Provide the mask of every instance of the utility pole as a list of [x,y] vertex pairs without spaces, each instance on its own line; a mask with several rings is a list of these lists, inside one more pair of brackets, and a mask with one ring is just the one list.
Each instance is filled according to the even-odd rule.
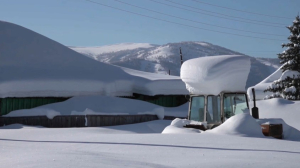
[[180,46],[180,54],[181,66],[183,64],[183,60],[181,48]]
[[170,74],[170,69],[169,71],[169,76]]

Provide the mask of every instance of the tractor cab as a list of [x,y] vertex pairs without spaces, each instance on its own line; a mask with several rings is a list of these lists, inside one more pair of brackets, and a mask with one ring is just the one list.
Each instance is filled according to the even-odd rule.
[[190,97],[190,101],[189,105],[188,118],[190,120],[201,122],[207,122],[207,128],[210,129],[216,127],[221,124],[227,119],[237,114],[243,113],[249,109],[248,103],[247,96],[246,92],[222,92],[217,95],[204,95],[206,94],[192,95]]
[[200,122],[207,122],[207,129],[213,128],[219,125],[232,116],[249,110],[247,96],[245,90],[246,84],[250,70],[250,61],[249,57],[241,55],[223,55],[221,56],[201,57],[188,60],[182,64],[180,76],[190,94],[190,101],[188,113],[188,119]]

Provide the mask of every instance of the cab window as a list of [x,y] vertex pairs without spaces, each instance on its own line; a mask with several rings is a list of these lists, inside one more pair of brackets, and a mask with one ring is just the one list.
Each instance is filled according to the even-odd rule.
[[203,122],[204,120],[204,113],[205,97],[203,96],[195,96],[191,98],[191,102],[190,111],[189,119],[191,120]]

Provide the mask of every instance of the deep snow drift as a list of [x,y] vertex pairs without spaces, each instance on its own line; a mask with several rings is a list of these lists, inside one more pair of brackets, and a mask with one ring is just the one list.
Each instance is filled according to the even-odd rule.
[[186,94],[187,92],[182,81],[179,77],[154,74],[132,70],[126,68],[122,68],[98,62],[92,59],[86,57],[50,39],[32,31],[17,25],[11,23],[0,21],[0,85],[0,97],[65,97],[95,95],[122,96],[130,96],[133,92],[137,93],[150,95],[161,94]]
[[262,134],[262,130],[258,122],[248,113],[242,113],[231,117],[228,119],[222,124],[216,128],[205,132],[208,133],[212,133],[226,135],[249,136],[247,137],[258,137],[262,138],[265,136]]
[[203,57],[189,60],[183,63],[180,76],[185,83],[187,88],[191,94],[210,94],[217,95],[223,91],[231,91],[236,92],[241,91],[245,91],[246,82],[250,69],[250,62],[249,58],[245,56],[235,55],[231,55],[227,56],[223,56]]
[[165,134],[173,134],[194,133],[198,133],[207,134],[228,135],[233,136],[246,137],[269,138],[273,137],[267,137],[263,135],[262,131],[261,124],[282,124],[283,128],[283,134],[284,140],[300,141],[300,131],[291,126],[287,124],[281,119],[272,118],[260,119],[256,120],[248,113],[242,113],[231,117],[224,122],[224,123],[217,127],[211,130],[202,131],[197,129],[183,127],[189,124],[194,124],[205,125],[205,123],[196,122],[184,119],[176,119],[172,121],[170,125],[165,128],[162,133]]

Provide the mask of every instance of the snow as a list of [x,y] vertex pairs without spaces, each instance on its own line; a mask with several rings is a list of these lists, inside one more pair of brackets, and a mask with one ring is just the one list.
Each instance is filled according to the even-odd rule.
[[[266,122],[283,124],[284,138],[289,140],[300,141],[300,124],[298,118],[299,120],[300,115],[299,110],[300,102],[296,101],[292,101],[280,98],[274,98],[266,100],[261,100],[256,102],[256,106],[259,108],[259,117],[261,121],[258,121],[261,123]],[[250,110],[252,106],[253,108],[253,102],[249,102]]]
[[286,71],[282,73],[281,78],[280,76],[279,81],[285,80],[287,77],[294,78],[298,78],[298,77],[300,74],[298,71],[286,70]]
[[166,126],[170,124],[170,121],[159,120],[144,123],[121,126],[85,128],[46,128],[30,127],[17,124],[3,127],[0,127],[0,140],[1,146],[0,151],[2,155],[0,158],[1,163],[7,167],[18,167],[22,168],[29,167],[35,168],[36,167],[54,168],[59,167],[72,167],[76,168],[87,167],[180,167],[217,167],[296,167],[300,166],[298,160],[300,152],[299,142],[287,141],[270,138],[241,137],[237,136],[228,136],[210,133],[186,134],[158,134]]
[[[188,91],[184,88],[184,84],[179,77],[157,74],[151,74],[110,65],[93,60],[82,55],[48,38],[20,26],[6,22],[0,22],[0,76],[0,97],[66,97],[96,95],[119,96],[130,96],[134,93],[138,93],[147,95],[166,94],[184,94]],[[136,47],[140,45],[129,45],[132,47]],[[173,83],[172,87],[169,83]]]
[[188,114],[189,104],[189,102],[186,103],[180,106],[176,107],[164,107],[164,112],[165,116],[183,117],[187,118]]
[[231,117],[228,119],[222,124],[216,128],[205,132],[207,133],[211,133],[225,135],[245,136],[250,137],[257,137],[264,138],[264,136],[262,133],[261,127],[260,126],[254,118],[248,113],[242,113]]
[[279,68],[280,67],[279,62],[280,61],[276,62],[273,61],[277,59],[272,58],[274,59],[266,58],[256,58],[256,60],[265,65],[273,72]]
[[270,92],[264,92],[264,90],[268,88],[274,81],[279,79],[282,75],[282,71],[280,66],[274,73],[273,73],[265,79],[259,83],[254,86],[250,87],[247,89],[247,93],[249,98],[249,100],[253,100],[252,89],[253,87],[255,90],[256,101],[257,100],[261,100],[265,98],[266,96],[270,94]]
[[170,134],[187,133],[199,133],[203,132],[197,129],[189,128],[185,128],[183,127],[190,124],[197,125],[204,125],[206,128],[206,123],[199,122],[185,119],[181,119],[177,118],[173,120],[170,125],[165,128],[162,132],[162,134]]
[[92,55],[97,55],[105,53],[116,52],[125,50],[129,50],[145,48],[151,48],[157,46],[147,43],[120,43],[122,44],[107,45],[103,46],[91,47],[69,47],[76,51],[83,54]]
[[199,44],[203,46],[210,46],[210,44],[203,42],[197,42],[197,44]]
[[[283,119],[286,123],[295,128],[299,130],[300,130],[300,124],[298,118],[299,120],[300,115],[299,110],[300,102],[298,101],[292,101],[280,98],[271,98],[273,99],[261,100],[256,102],[256,106],[259,108],[259,115],[260,119],[267,118],[276,118]],[[253,101],[249,102],[250,110],[253,106]]]
[[[297,78],[300,73],[296,71],[294,71],[288,70],[282,73],[281,67],[285,65],[283,65],[279,68],[272,74],[262,81],[256,85],[248,88],[247,91],[248,97],[249,95],[250,100],[253,100],[252,89],[253,88],[255,88],[256,99],[259,100],[261,100],[268,97],[270,94],[274,94],[275,93],[270,92],[263,92],[268,88],[275,88],[279,86],[272,83],[275,81],[280,82],[288,77],[293,78]],[[294,87],[289,87],[291,88],[287,88],[286,91],[292,92],[296,90],[295,89]],[[275,94],[279,94],[280,93],[276,93]]]
[[[114,49],[113,51],[100,54],[96,53],[91,55],[95,47],[86,47],[87,51],[90,48],[92,51],[83,52],[76,50],[76,47],[70,47],[70,48],[98,61],[120,66],[138,70],[143,71],[164,74],[168,74],[170,69],[172,75],[180,76],[180,69],[181,65],[179,53],[179,48],[181,48],[183,56],[183,61],[185,61],[193,58],[204,57],[212,55],[242,55],[242,54],[229,49],[206,42],[196,41],[182,41],[184,42],[170,43],[159,45],[153,45],[153,47],[147,48],[136,48],[124,50],[119,51],[119,44],[107,46],[100,46],[104,48],[109,47]],[[251,61],[251,67],[246,86],[248,87],[256,84],[264,79],[276,70],[280,66],[279,59],[275,58],[263,58],[249,57]],[[141,43],[136,43],[137,46]]]
[[164,108],[160,106],[150,103],[143,101],[131,99],[114,97],[104,96],[84,96],[82,97],[74,97],[67,100],[63,102],[55,103],[41,106],[31,109],[25,109],[13,111],[3,116],[6,117],[29,116],[46,116],[50,119],[56,116],[61,115],[127,115],[148,114],[157,115],[159,119],[164,119]]
[[[300,138],[300,115],[299,110],[300,102],[276,98],[268,100],[257,101],[260,119],[255,121],[248,113],[238,114],[226,120],[223,124],[216,128],[205,132],[190,128],[182,128],[187,124],[206,124],[182,119],[176,119],[172,121],[160,120],[136,124],[106,127],[72,128],[48,128],[27,126],[16,124],[0,127],[0,156],[0,163],[6,167],[40,167],[51,168],[64,167],[169,167],[299,167],[299,161],[300,148],[299,144]],[[96,62],[72,51],[57,43],[23,28],[4,22],[0,22],[0,77],[0,95],[30,96],[47,94],[59,95],[82,95],[96,93],[106,95],[131,94],[134,90],[142,92],[155,93],[157,88],[164,91],[163,87],[170,87],[166,80],[182,81],[177,78],[152,75]],[[46,105],[32,109],[15,111],[8,114],[14,116],[46,115],[50,118],[59,115],[128,114],[156,114],[161,118],[168,113],[176,112],[176,115],[187,115],[187,104],[174,108],[164,108],[142,101],[98,95],[96,96],[84,96],[74,97],[64,102]],[[236,89],[241,89],[242,83],[237,83],[236,79],[243,80],[247,78],[242,72],[246,72],[247,64],[241,64],[245,57],[237,56],[229,56],[206,63],[202,62],[199,69],[195,68],[199,74],[194,74],[198,79],[208,74],[212,74],[214,78],[207,78],[209,85],[213,81],[224,79],[219,72],[223,69],[222,73],[233,79],[233,75],[235,75]],[[283,124],[284,140],[280,140],[263,136],[259,125],[264,123]],[[274,74],[264,81],[265,83],[279,79],[282,74]],[[235,74],[237,68],[241,70],[241,74]],[[208,88],[218,90],[215,85]],[[204,74],[201,70],[205,67],[207,68]],[[160,84],[150,84],[162,80]],[[109,72],[112,76],[101,72]],[[216,58],[203,58],[208,59],[214,60]],[[250,110],[253,105],[250,101]],[[195,65],[199,65],[196,59]],[[168,92],[172,92],[171,88]]]
[[284,92],[290,92],[295,93],[296,91],[296,90],[295,86],[290,86],[292,87],[286,88],[285,87]]
[[236,92],[241,91],[245,91],[246,82],[250,69],[250,61],[247,56],[233,55],[223,55],[221,56],[205,57],[194,59],[189,60],[183,63],[180,76],[185,83],[187,88],[191,94],[211,94],[216,95],[223,91],[231,91]]
[[175,76],[159,74],[144,72],[126,68],[120,67],[123,71],[132,76],[135,77],[132,88],[132,92],[135,93],[140,93],[146,95],[186,95],[189,93],[188,92],[185,88],[184,84],[179,77]]
[[[205,124],[182,119],[168,120],[159,120],[135,124],[104,127],[66,128],[48,128],[27,126],[16,124],[0,127],[0,141],[1,145],[0,152],[4,156],[0,157],[0,162],[7,167],[18,167],[22,168],[29,167],[43,167],[47,168],[64,167],[146,167],[200,167],[198,166],[208,167],[299,167],[298,159],[300,152],[299,142],[294,141],[300,141],[300,124],[299,122],[300,114],[298,110],[300,102],[281,99],[271,99],[258,101],[260,120],[255,120],[247,113],[238,114],[228,119],[221,125],[213,130],[203,131],[190,128],[182,128],[187,124]],[[259,124],[283,124],[284,140],[279,140],[269,137],[263,137]],[[127,109],[120,106],[121,112],[126,112]],[[127,108],[132,107],[128,104]]]

